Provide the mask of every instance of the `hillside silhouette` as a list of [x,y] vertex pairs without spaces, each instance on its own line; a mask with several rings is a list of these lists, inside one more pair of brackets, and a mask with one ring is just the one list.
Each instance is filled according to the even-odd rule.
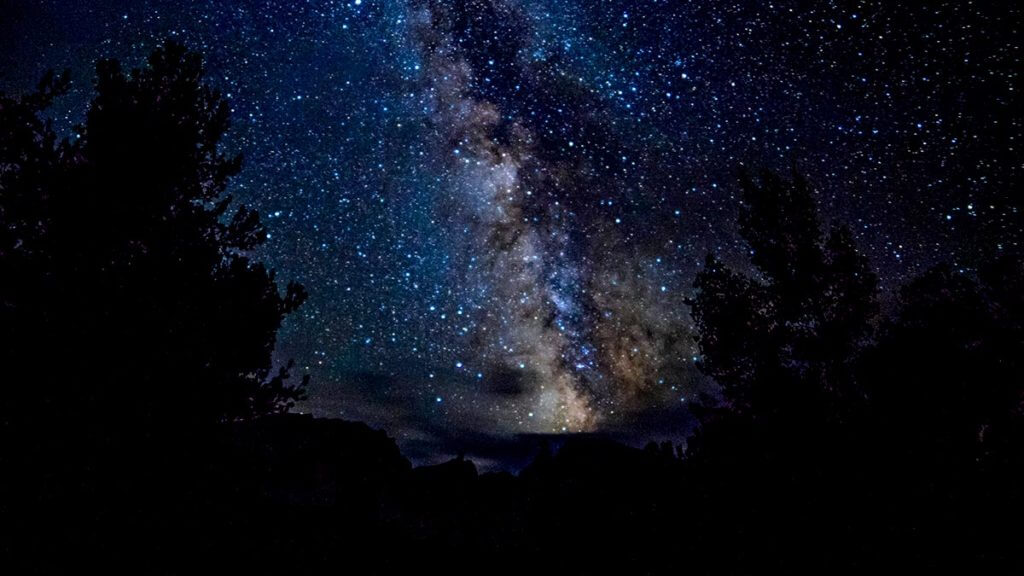
[[48,106],[68,89],[67,75],[46,75],[35,92],[19,97],[0,95],[0,325],[3,336],[3,514],[10,535],[0,547],[14,573],[51,573],[96,566],[139,573],[183,573],[210,570],[292,573],[347,569],[362,573],[403,572],[721,573],[897,570],[940,571],[958,567],[987,572],[1018,567],[1024,471],[1024,272],[1020,253],[996,253],[970,274],[939,265],[903,286],[891,313],[882,315],[876,276],[845,225],[824,228],[809,181],[800,174],[743,173],[739,230],[751,253],[749,270],[733,270],[709,254],[690,299],[703,371],[722,388],[722,403],[697,407],[701,425],[685,446],[653,443],[639,450],[596,435],[534,440],[536,455],[521,472],[482,473],[464,457],[434,466],[413,467],[388,435],[363,424],[290,413],[306,382],[271,362],[280,322],[302,304],[307,294],[298,283],[283,284],[250,254],[266,237],[257,213],[234,203],[224,190],[242,162],[220,149],[230,116],[221,95],[204,84],[201,57],[170,42],[152,53],[145,67],[127,72],[114,60],[98,63],[94,99],[74,138],[60,140],[45,117]]

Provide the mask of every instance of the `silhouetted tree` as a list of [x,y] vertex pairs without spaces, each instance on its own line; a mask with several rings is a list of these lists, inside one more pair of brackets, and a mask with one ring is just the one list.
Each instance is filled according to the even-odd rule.
[[837,395],[849,392],[848,369],[858,347],[863,343],[877,309],[875,276],[855,247],[850,231],[844,226],[834,226],[823,240],[811,188],[805,179],[796,173],[788,181],[767,170],[756,180],[745,174],[741,178],[743,197],[739,221],[741,234],[749,246],[755,277],[732,271],[711,254],[695,280],[696,296],[691,302],[701,353],[700,368],[719,382],[734,410],[761,418],[813,412],[820,416],[835,413]]
[[860,543],[871,542],[878,559],[893,555],[936,567],[953,557],[1005,561],[1014,540],[996,527],[995,517],[1008,522],[1014,515],[1001,512],[1021,504],[1024,427],[1024,304],[1024,272],[1020,259],[1007,254],[981,265],[976,276],[940,265],[901,289],[896,315],[874,330],[876,281],[845,227],[834,227],[823,238],[809,185],[798,175],[787,181],[767,171],[756,181],[744,176],[740,231],[751,250],[751,271],[735,272],[710,255],[695,281],[696,295],[691,302],[702,355],[701,368],[720,383],[730,408],[706,419],[690,443],[688,476],[704,499],[694,513],[703,531],[732,539],[745,551],[774,540],[772,559],[805,553],[777,548],[789,541],[816,541],[816,549],[832,559],[850,552],[819,536],[840,529]]
[[[0,327],[5,345],[0,353],[5,371],[3,413],[4,467],[18,469],[23,486],[5,478],[15,492],[38,497],[37,518],[50,502],[61,515],[82,518],[81,535],[101,532],[87,518],[109,517],[109,509],[146,510],[159,502],[165,509],[210,483],[201,472],[211,461],[221,423],[287,410],[303,393],[305,381],[292,383],[288,367],[273,371],[272,353],[279,324],[306,299],[303,287],[292,282],[281,292],[272,272],[249,256],[266,237],[257,213],[243,206],[235,208],[225,190],[230,178],[240,170],[241,158],[224,155],[219,142],[228,127],[229,108],[218,92],[204,85],[201,57],[174,43],[154,50],[146,67],[126,74],[116,61],[102,61],[97,65],[96,95],[74,139],[59,141],[44,112],[68,87],[67,76],[47,75],[36,92],[20,98],[0,96],[0,278]],[[71,515],[70,505],[94,507]]]
[[1003,258],[985,265],[978,280],[942,264],[912,281],[901,290],[898,315],[884,325],[878,344],[864,356],[862,379],[869,387],[873,407],[890,443],[904,451],[898,458],[927,459],[916,463],[923,470],[932,466],[971,466],[980,460],[1018,424],[1024,405],[1024,341],[1020,311],[1021,262]]

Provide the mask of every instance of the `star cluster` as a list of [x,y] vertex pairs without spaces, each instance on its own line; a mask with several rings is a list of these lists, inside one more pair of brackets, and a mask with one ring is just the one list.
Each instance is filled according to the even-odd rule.
[[47,68],[71,66],[76,89],[53,112],[65,132],[82,117],[96,57],[117,57],[133,65],[166,37],[205,53],[210,82],[231,99],[234,125],[227,147],[246,152],[246,168],[230,189],[236,198],[262,211],[269,233],[260,255],[284,277],[305,283],[312,299],[288,321],[279,338],[278,358],[293,358],[314,376],[304,410],[386,426],[412,456],[427,460],[459,450],[500,458],[496,445],[518,434],[601,431],[639,440],[687,432],[689,404],[715,392],[693,367],[697,358],[684,299],[707,251],[742,269],[748,250],[736,236],[737,172],[741,167],[799,168],[815,183],[823,216],[848,222],[888,291],[939,260],[968,270],[977,257],[1019,241],[1019,203],[1014,194],[1020,172],[1020,9],[975,2],[779,1],[454,0],[26,2],[7,4],[0,32],[0,90],[22,92]]

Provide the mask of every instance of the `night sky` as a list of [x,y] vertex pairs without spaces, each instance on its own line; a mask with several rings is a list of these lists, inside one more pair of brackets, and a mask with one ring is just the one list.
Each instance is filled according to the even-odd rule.
[[729,2],[552,0],[130,1],[0,0],[0,91],[26,92],[47,68],[71,68],[74,90],[51,111],[64,134],[85,116],[95,59],[113,56],[134,67],[165,37],[205,53],[209,80],[231,100],[234,124],[226,147],[245,153],[246,167],[229,191],[264,215],[269,235],[258,256],[278,270],[278,279],[299,279],[312,295],[279,334],[277,358],[292,358],[313,377],[303,411],[357,420],[388,430],[416,462],[431,462],[464,451],[484,466],[514,462],[518,436],[596,432],[635,442],[683,438],[694,422],[687,406],[715,398],[714,386],[699,376],[686,304],[693,277],[709,251],[744,270],[748,250],[735,233],[740,167],[799,168],[814,184],[824,219],[846,221],[879,274],[887,302],[901,282],[944,260],[967,272],[978,258],[1020,241],[1020,10],[1008,2]]

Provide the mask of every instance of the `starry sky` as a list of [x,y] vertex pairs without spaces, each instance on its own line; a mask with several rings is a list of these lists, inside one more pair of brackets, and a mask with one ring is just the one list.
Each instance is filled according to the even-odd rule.
[[633,442],[683,438],[694,423],[688,406],[714,398],[716,389],[693,367],[697,356],[684,299],[707,251],[744,270],[748,250],[735,232],[740,167],[799,168],[815,185],[824,220],[847,222],[878,273],[887,300],[902,281],[943,260],[967,271],[979,257],[1019,244],[1021,10],[1009,2],[574,0],[230,0],[184,1],[0,0],[0,91],[26,92],[47,68],[71,69],[74,89],[51,110],[57,126],[66,133],[85,116],[95,59],[113,56],[134,67],[166,37],[205,53],[209,80],[230,99],[234,120],[226,148],[244,152],[247,166],[230,187],[236,199],[262,211],[269,233],[258,257],[306,286],[312,297],[283,327],[275,356],[293,359],[313,377],[302,411],[365,421],[388,430],[415,462],[431,462],[464,452],[484,466],[515,465],[521,437],[598,432]]

